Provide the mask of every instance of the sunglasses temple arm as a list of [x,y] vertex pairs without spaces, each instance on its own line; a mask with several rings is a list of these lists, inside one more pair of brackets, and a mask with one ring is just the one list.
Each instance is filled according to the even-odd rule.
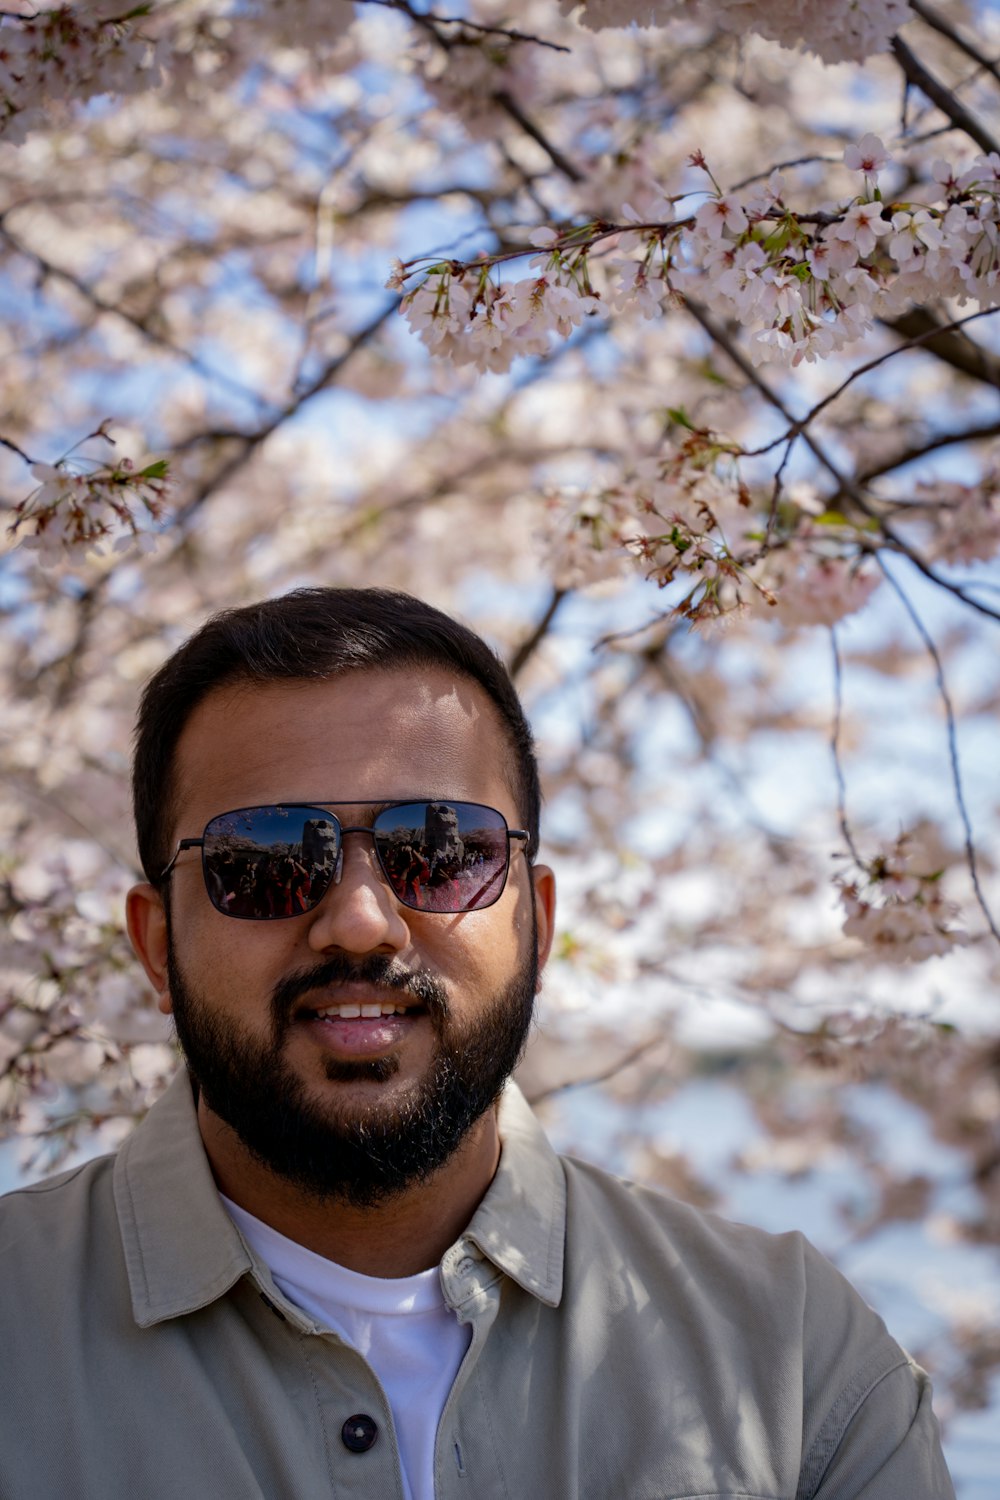
[[180,840],[169,862],[159,875],[158,881],[163,881],[172,871],[181,852],[187,849],[197,847],[203,847],[204,842],[203,838]]

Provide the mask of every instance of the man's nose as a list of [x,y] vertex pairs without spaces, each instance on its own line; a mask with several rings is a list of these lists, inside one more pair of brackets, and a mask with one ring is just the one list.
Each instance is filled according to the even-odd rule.
[[318,953],[335,949],[358,954],[377,952],[396,953],[408,945],[410,935],[406,912],[389,887],[375,853],[371,837],[361,833],[350,833],[344,836],[341,852],[339,881],[333,881],[311,916],[309,943]]

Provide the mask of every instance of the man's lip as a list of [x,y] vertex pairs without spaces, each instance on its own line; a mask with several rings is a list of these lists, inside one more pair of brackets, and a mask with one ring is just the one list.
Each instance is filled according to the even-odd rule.
[[375,1058],[395,1051],[404,1045],[417,1029],[424,1024],[422,1011],[411,1009],[404,1014],[381,1015],[377,1018],[321,1016],[307,1013],[301,1016],[299,1023],[301,1030],[324,1049],[345,1060],[359,1060]]

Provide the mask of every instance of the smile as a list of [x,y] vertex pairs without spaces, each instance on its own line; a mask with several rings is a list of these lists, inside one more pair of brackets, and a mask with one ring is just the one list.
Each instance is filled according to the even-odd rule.
[[406,1014],[410,1007],[385,1003],[360,1004],[351,1002],[337,1004],[310,1012],[310,1017],[323,1020],[330,1019],[378,1019],[385,1016]]

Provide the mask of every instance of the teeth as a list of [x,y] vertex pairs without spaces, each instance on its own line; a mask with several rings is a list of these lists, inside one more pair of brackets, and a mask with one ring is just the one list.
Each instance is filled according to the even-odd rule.
[[376,1019],[380,1017],[406,1013],[406,1006],[374,1003],[361,1005],[348,1002],[318,1010],[313,1013],[319,1019]]

